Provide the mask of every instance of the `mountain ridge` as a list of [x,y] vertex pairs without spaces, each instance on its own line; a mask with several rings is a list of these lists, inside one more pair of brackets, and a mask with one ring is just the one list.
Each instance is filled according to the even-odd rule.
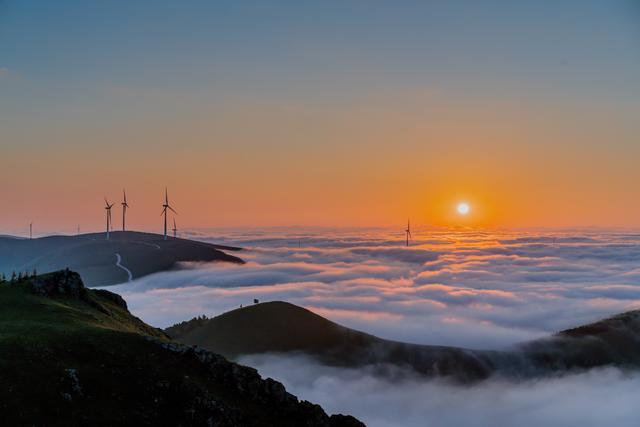
[[204,349],[172,342],[164,332],[148,325],[129,313],[122,298],[106,290],[87,289],[77,273],[66,270],[0,284],[0,384],[0,412],[6,425],[214,425],[223,427],[299,425],[325,427],[362,427],[362,423],[352,417],[343,415],[327,415],[320,406],[299,400],[274,379],[262,379],[255,369],[233,363],[221,356]]
[[545,338],[523,343],[504,350],[480,350],[446,346],[420,345],[387,340],[339,325],[308,310],[282,301],[262,303],[231,311],[209,319],[197,318],[165,329],[168,335],[178,341],[207,348],[232,358],[250,354],[269,353],[306,353],[327,364],[341,366],[372,366],[384,371],[385,364],[409,368],[419,374],[430,377],[448,377],[457,381],[467,382],[482,380],[494,375],[514,377],[535,377],[612,365],[625,368],[640,369],[640,311],[626,312],[601,321],[560,332]]
[[68,268],[80,273],[88,287],[107,286],[125,282],[154,273],[174,269],[181,262],[209,262],[216,261],[244,264],[241,258],[228,254],[224,251],[241,252],[241,248],[218,245],[197,241],[171,237],[166,240],[159,234],[128,231],[113,231],[108,241],[104,233],[92,233],[73,236],[49,236],[32,239],[20,239],[0,237],[0,272],[8,276],[13,272],[36,271],[46,273]]

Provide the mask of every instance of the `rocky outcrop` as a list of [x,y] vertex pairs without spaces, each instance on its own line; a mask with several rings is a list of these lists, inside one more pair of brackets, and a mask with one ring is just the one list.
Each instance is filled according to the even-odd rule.
[[127,302],[119,295],[109,291],[101,289],[94,289],[93,292],[98,295],[112,302],[123,309],[128,310]]
[[[111,315],[111,311],[106,307],[94,298],[84,284],[79,274],[68,269],[63,270],[38,276],[34,278],[30,279],[30,288],[32,292],[38,295],[46,297],[67,296],[77,298],[83,301],[105,314]],[[116,305],[126,310],[128,309],[125,301],[120,295],[104,290],[96,290],[91,292],[114,303]]]
[[34,293],[41,296],[50,297],[60,295],[67,295],[86,300],[88,292],[79,274],[67,269],[39,276],[31,279],[31,288]]
[[[278,413],[283,425],[330,427],[364,427],[363,423],[351,416],[341,414],[328,416],[320,406],[306,401],[299,401],[297,397],[287,392],[282,384],[270,378],[263,379],[255,369],[230,362],[222,356],[196,346],[188,346],[173,342],[165,342],[149,337],[148,340],[153,342],[165,350],[178,354],[187,359],[197,360],[201,364],[205,366],[210,375],[211,380],[228,390],[232,390],[240,395],[242,399],[252,403],[267,406]],[[203,419],[209,420],[222,415],[225,423],[221,423],[221,418],[216,418],[216,426],[238,426],[250,424],[244,418],[244,414],[229,408],[222,407],[218,401],[201,398],[194,403],[192,416],[194,420]]]

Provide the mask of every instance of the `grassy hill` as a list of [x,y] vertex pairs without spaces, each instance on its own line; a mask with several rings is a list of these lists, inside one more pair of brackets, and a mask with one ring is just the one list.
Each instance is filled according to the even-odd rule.
[[450,347],[408,344],[386,340],[341,326],[300,307],[284,302],[269,302],[234,310],[211,319],[198,318],[175,325],[165,330],[172,338],[184,343],[201,346],[231,358],[246,354],[274,352],[302,352],[313,356],[328,364],[352,366],[373,366],[383,370],[390,365],[407,367],[420,374],[428,376],[444,376],[464,382],[482,379],[495,375],[522,377],[538,376],[609,365],[636,369],[640,367],[640,311],[632,311],[592,324],[565,331],[548,338],[525,343],[504,351],[484,351]]
[[222,354],[232,357],[244,354],[270,352],[304,351],[314,353],[325,353],[349,351],[376,340],[373,336],[341,326],[303,308],[286,302],[277,301],[258,304],[230,311],[207,321],[202,322],[198,325],[188,322],[168,328],[167,333],[185,343],[194,343],[209,348],[214,348]]
[[[33,239],[19,239],[7,237],[0,237],[0,271],[9,276],[12,271],[36,271],[44,273],[69,268],[80,273],[87,286],[103,286],[126,282],[129,278],[128,269],[134,279],[153,273],[174,268],[179,261],[215,261],[243,263],[240,258],[228,254],[223,251],[237,251],[241,248],[215,245],[191,240],[170,238],[165,241],[162,235],[127,231],[125,232],[112,232],[108,241],[104,233],[84,234],[76,236],[52,236]],[[117,266],[119,255],[121,267]]]
[[40,276],[12,284],[0,284],[0,409],[4,425],[173,425],[266,426],[298,425],[303,426],[362,426],[355,418],[344,416],[327,416],[319,406],[303,402],[286,392],[281,384],[270,379],[264,380],[253,369],[234,364],[211,352],[174,343],[160,330],[151,327],[129,313],[123,300],[109,291],[86,289],[76,273],[64,271]]
[[489,375],[493,369],[490,357],[491,352],[472,352],[451,347],[435,346],[423,346],[383,340],[375,336],[341,326],[305,309],[286,302],[277,301],[257,304],[234,310],[208,320],[197,319],[172,326],[165,330],[171,337],[183,343],[201,346],[231,358],[246,354],[273,352],[303,352],[317,357],[325,363],[345,366],[378,365],[390,364],[410,367],[425,375],[449,375],[464,381],[483,378]]

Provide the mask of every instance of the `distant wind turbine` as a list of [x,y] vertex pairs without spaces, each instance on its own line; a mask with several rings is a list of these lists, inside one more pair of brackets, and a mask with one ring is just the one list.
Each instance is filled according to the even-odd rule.
[[172,232],[173,230],[174,239],[178,238],[177,237],[177,228],[175,218],[174,216],[173,221],[173,227]]
[[409,239],[412,238],[410,227],[410,221],[408,218],[407,227],[405,231],[406,235],[406,245],[408,248],[409,244]]
[[166,187],[165,190],[165,201],[163,205],[163,209],[161,215],[164,215],[164,240],[167,240],[167,209],[171,210],[173,212],[177,215],[177,213],[170,205],[168,199],[168,192]]
[[111,208],[113,207],[113,203],[111,204],[110,205],[105,196],[106,224],[106,239],[109,240],[109,236],[111,225]]
[[126,193],[124,189],[123,190],[123,202],[121,203],[122,207],[122,231],[125,231],[125,225],[126,209],[130,207],[129,206],[127,202]]
[[33,222],[31,221],[29,225],[29,238],[31,241],[32,237],[32,230]]

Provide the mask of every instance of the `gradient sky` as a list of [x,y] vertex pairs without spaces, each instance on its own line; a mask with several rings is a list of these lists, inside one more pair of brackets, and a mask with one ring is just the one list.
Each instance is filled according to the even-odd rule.
[[[258,1],[0,1],[0,233],[25,229],[31,218],[43,230],[62,231],[99,229],[103,222],[102,196],[118,201],[122,187],[128,187],[131,226],[159,231],[163,186],[168,185],[180,226],[351,225],[401,225],[409,215],[420,225],[476,225],[506,227],[607,226],[640,228],[640,6],[633,0],[518,1]],[[455,215],[455,203],[462,200],[470,201],[473,211],[466,220]]]

